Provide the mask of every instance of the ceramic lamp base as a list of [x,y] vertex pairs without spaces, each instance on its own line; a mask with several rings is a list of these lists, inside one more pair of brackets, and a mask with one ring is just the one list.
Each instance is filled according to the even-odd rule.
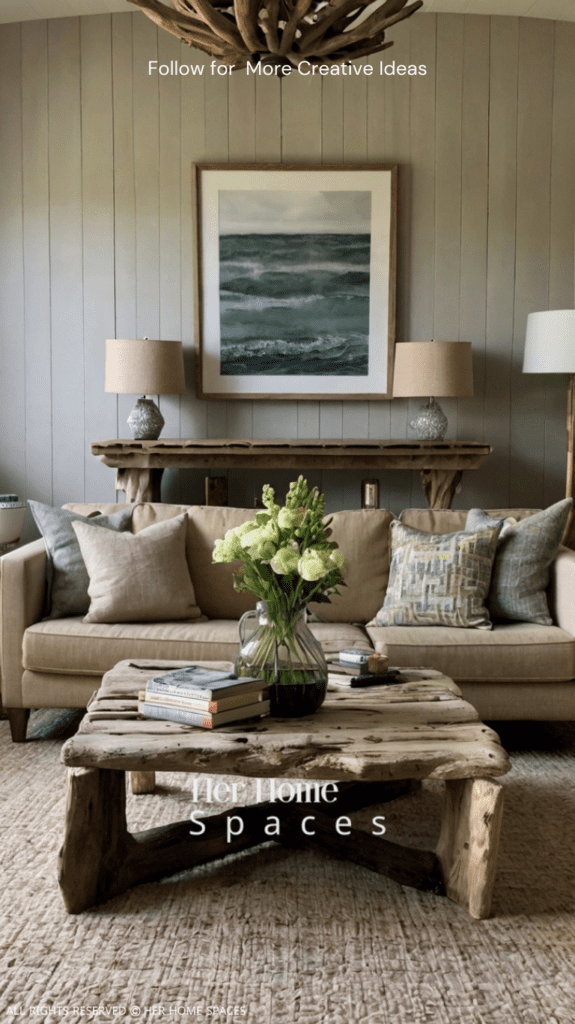
[[419,415],[409,425],[419,440],[442,441],[444,439],[448,424],[448,420],[440,406],[434,398],[430,398],[428,404],[420,408]]
[[158,438],[165,423],[165,421],[154,400],[144,397],[139,398],[127,421],[134,439],[147,439],[154,440]]

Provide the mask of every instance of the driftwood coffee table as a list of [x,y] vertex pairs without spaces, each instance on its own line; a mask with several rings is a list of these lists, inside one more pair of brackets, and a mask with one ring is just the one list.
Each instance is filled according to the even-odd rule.
[[[489,916],[503,803],[503,788],[494,776],[504,775],[511,766],[496,734],[481,722],[451,679],[431,670],[403,670],[401,686],[331,691],[316,715],[288,720],[266,718],[210,731],[137,717],[137,694],[148,678],[179,663],[123,661],[106,674],[77,733],[63,748],[62,759],[69,769],[65,840],[59,856],[59,880],[67,911],[77,913],[109,899],[136,884],[154,880],[272,839],[290,846],[320,848],[409,885],[449,896],[477,919]],[[337,803],[254,803],[201,819],[207,830],[194,836],[190,820],[131,835],[126,828],[125,772],[131,772],[134,792],[151,792],[156,771],[198,772],[277,780],[330,780],[338,783]],[[362,830],[336,827],[336,819],[360,807],[394,798],[426,778],[446,780],[446,789],[440,837],[436,853],[409,849]],[[281,818],[281,836],[263,833],[269,815]],[[242,819],[243,831],[229,840],[229,815]],[[227,663],[209,662],[214,667],[229,667]]]

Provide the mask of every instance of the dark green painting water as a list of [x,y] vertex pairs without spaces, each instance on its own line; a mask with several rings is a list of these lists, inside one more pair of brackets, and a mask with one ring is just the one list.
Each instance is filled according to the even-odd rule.
[[220,274],[221,374],[226,375],[313,375],[352,376],[368,374],[370,234],[313,234],[230,234],[220,236]]

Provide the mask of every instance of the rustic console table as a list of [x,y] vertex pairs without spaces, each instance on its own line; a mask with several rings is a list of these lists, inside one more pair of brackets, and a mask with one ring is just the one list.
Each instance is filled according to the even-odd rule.
[[[432,508],[449,508],[464,469],[478,469],[491,451],[491,446],[479,442],[398,440],[365,440],[201,439],[162,439],[155,440],[116,439],[92,443],[91,450],[104,464],[117,469],[116,488],[125,492],[127,502],[161,501],[161,479],[164,468],[247,469],[339,470],[343,469],[398,470],[419,470],[428,504]],[[212,504],[225,504],[225,496],[221,496]]]

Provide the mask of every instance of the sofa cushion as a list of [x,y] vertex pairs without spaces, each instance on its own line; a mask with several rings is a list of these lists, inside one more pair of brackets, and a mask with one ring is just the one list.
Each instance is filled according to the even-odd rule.
[[[402,511],[399,517],[400,521],[409,527],[430,533],[441,534],[449,533],[465,529],[468,510],[438,509],[417,509],[413,508]],[[489,509],[487,514],[493,519],[498,520],[513,517],[517,522],[540,510],[534,509]]]
[[490,631],[470,630],[446,627],[367,626],[367,632],[376,650],[383,653],[386,647],[391,666],[424,666],[439,670],[457,681],[536,681],[547,682],[571,680],[575,677],[575,637],[556,626],[544,626],[525,623],[506,623],[497,625]]
[[309,607],[321,620],[331,622],[349,622],[368,623],[382,606],[388,582],[390,561],[390,526],[394,519],[393,514],[385,510],[352,510],[337,512],[325,518],[332,520],[330,540],[337,543],[347,561],[347,567],[344,573],[345,586],[341,587],[340,595],[331,596],[330,603],[310,603]]
[[[499,536],[487,602],[490,613],[494,618],[551,625],[553,620],[550,615],[545,592],[550,583],[550,567],[556,556],[572,504],[571,497],[518,522],[512,516],[505,519]],[[466,522],[466,529],[475,530],[496,524],[496,520],[480,509],[470,509]]]
[[113,667],[118,661],[128,658],[156,658],[182,660],[234,660],[239,649],[238,620],[188,621],[153,623],[85,623],[80,617],[66,620],[43,621],[28,628],[24,634],[23,649],[23,661],[25,669],[42,672],[99,675]]
[[186,558],[187,518],[185,514],[152,526],[136,534],[96,530],[89,522],[76,521],[72,524],[77,536],[90,578],[89,588],[90,606],[85,622],[135,622],[197,619],[201,614],[195,603],[195,598]]
[[[238,623],[236,619],[197,620],[193,622],[133,623],[104,624],[84,622],[81,617],[63,620],[44,620],[29,627],[24,633],[23,648],[23,665],[26,670],[38,672],[93,676],[98,676],[113,667],[118,661],[128,658],[150,658],[182,660],[235,660],[239,644]],[[309,626],[326,652],[333,652],[345,647],[356,647],[367,650],[372,648],[363,630],[348,624],[314,623]]]
[[85,516],[64,508],[54,508],[39,502],[30,500],[28,504],[38,527],[43,535],[47,552],[47,597],[45,613],[51,619],[87,613],[90,601],[88,593],[89,577],[76,535],[73,529],[73,522],[87,522],[86,516],[91,516],[90,523],[99,529],[110,531],[129,531],[131,527],[132,511],[131,506],[122,506],[109,513],[100,514],[91,506]]
[[389,583],[384,602],[371,624],[380,625],[472,627],[482,629],[491,629],[491,623],[484,603],[488,592],[500,523],[472,533],[461,531],[448,534],[433,534],[413,529],[396,520],[391,525],[392,555]]
[[[158,503],[138,503],[133,508],[132,531],[137,532],[151,524],[188,512],[187,558],[197,602],[203,614],[211,618],[239,618],[245,611],[255,608],[256,598],[247,591],[237,593],[233,588],[234,573],[240,563],[219,563],[212,565],[213,548],[216,540],[223,537],[228,530],[254,519],[256,510],[215,506],[189,506]],[[394,516],[385,510],[352,510],[337,512],[325,518],[331,519],[332,539],[339,545],[348,562],[342,594],[333,596],[328,603],[311,603],[310,608],[322,621],[367,623],[376,613],[383,603],[389,575],[389,528]],[[65,507],[86,516],[95,510],[116,509],[122,506],[71,504]]]

